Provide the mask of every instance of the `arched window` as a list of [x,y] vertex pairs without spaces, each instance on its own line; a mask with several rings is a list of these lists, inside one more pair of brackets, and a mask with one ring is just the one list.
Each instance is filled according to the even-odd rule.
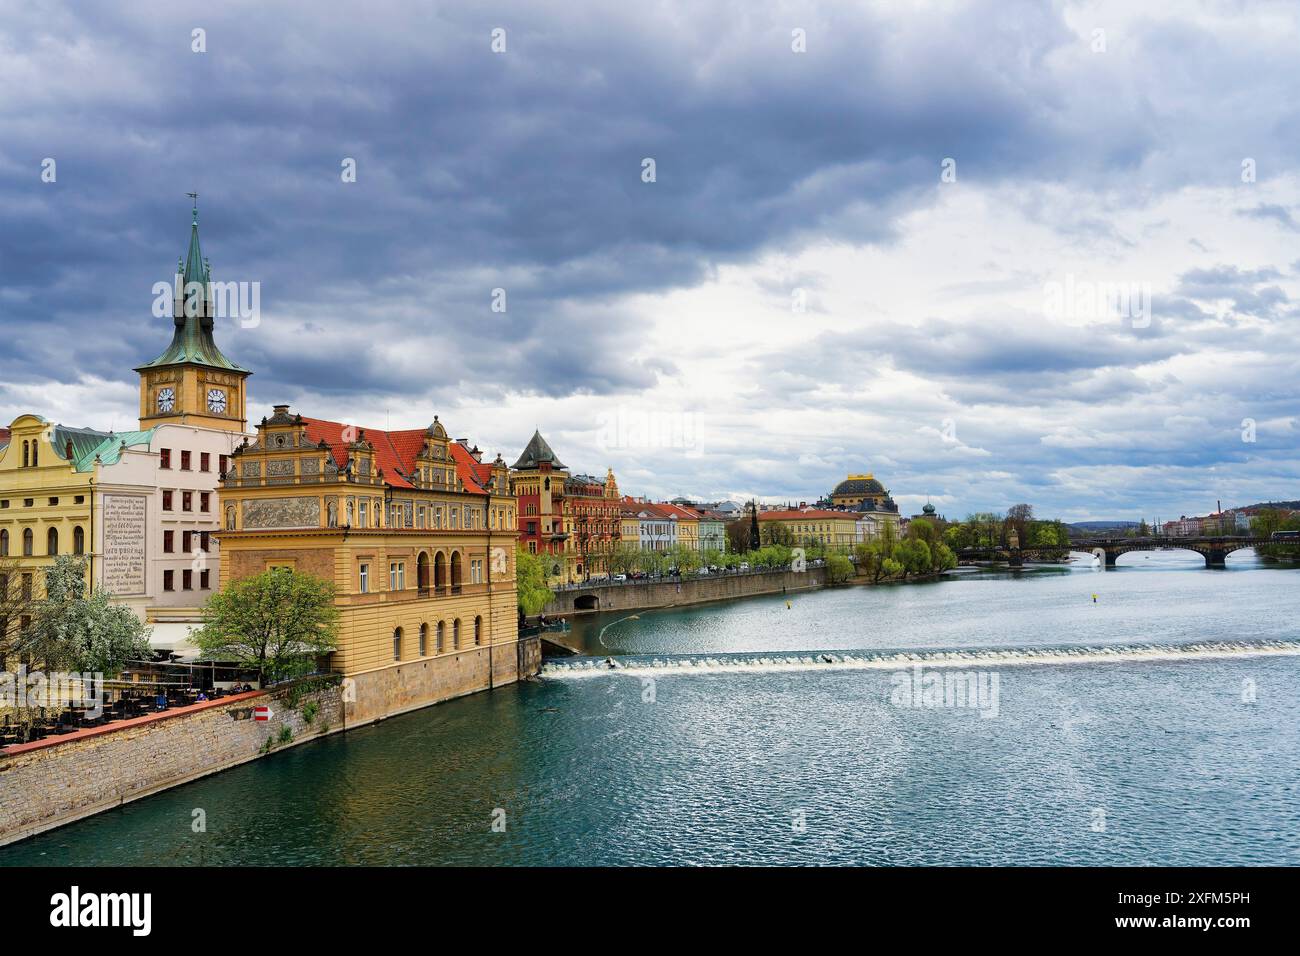
[[459,617],[453,621],[453,633],[452,640],[453,650],[459,650],[460,646],[460,637],[461,623]]
[[440,654],[444,652],[445,646],[445,621],[439,621],[437,625],[435,653]]
[[393,636],[393,657],[395,661],[401,661],[402,630],[400,627],[395,629]]
[[450,561],[451,593],[455,594],[460,593],[463,573],[462,564],[462,557],[459,551],[453,551],[451,555]]
[[30,457],[29,442],[24,439],[23,446],[23,455],[22,466],[25,468],[30,466]]
[[59,537],[57,528],[52,527],[48,530],[47,539],[47,554],[50,556],[57,556],[59,547]]
[[38,463],[38,455],[39,447],[38,442],[33,440],[31,444],[31,463],[32,467],[37,467]]
[[85,538],[84,531],[79,525],[73,528],[73,554],[79,556],[85,554]]
[[435,592],[439,594],[445,593],[447,582],[446,555],[440,551],[435,554],[434,563],[434,580]]
[[421,551],[417,558],[417,584],[419,596],[427,596],[429,592],[430,582],[430,570],[428,556],[427,552]]
[[23,532],[23,556],[29,557],[33,556],[34,540],[32,529],[26,528]]
[[5,557],[9,556],[9,548],[10,546],[9,533],[7,529],[2,529],[0,532],[0,557]]
[[474,623],[474,642],[475,646],[480,646],[482,643],[482,616],[476,616]]
[[428,655],[427,648],[428,626],[426,623],[421,623],[419,633],[419,656],[423,657]]

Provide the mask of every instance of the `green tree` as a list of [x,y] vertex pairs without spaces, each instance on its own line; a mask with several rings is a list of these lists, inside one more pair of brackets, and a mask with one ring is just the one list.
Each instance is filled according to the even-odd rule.
[[852,561],[846,556],[839,554],[830,554],[826,559],[827,578],[828,582],[833,584],[846,582],[854,576],[854,567]]
[[211,595],[204,609],[204,626],[190,636],[206,657],[258,668],[264,680],[275,681],[313,671],[317,657],[337,647],[339,611],[334,603],[335,589],[332,582],[284,568],[273,568],[254,576],[237,580]]
[[908,574],[924,574],[930,572],[932,565],[932,555],[928,544],[920,540],[908,539],[899,543],[894,550],[893,558],[902,566],[905,580]]
[[128,607],[111,603],[112,595],[102,589],[87,597],[85,558],[62,555],[45,571],[45,596],[34,604],[31,624],[16,640],[17,649],[48,670],[92,671],[111,676],[119,674],[127,662],[149,657],[149,630]]
[[554,597],[554,593],[547,585],[545,569],[540,558],[522,548],[518,548],[516,556],[516,576],[517,604],[524,614],[530,616],[538,614]]
[[948,545],[942,542],[937,542],[932,549],[932,570],[937,571],[944,571],[957,567],[957,557]]

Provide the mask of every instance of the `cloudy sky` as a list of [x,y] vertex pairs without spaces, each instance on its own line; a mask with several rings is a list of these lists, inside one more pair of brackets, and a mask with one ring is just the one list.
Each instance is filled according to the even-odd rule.
[[251,419],[284,401],[303,413],[377,427],[415,427],[433,419],[512,462],[537,426],[570,467],[600,473],[613,466],[624,492],[653,495],[813,500],[849,472],[875,472],[910,514],[929,498],[950,518],[1028,500],[1045,516],[1160,518],[1300,494],[1298,308],[1300,297],[1299,10],[1294,3],[1004,3],[554,2],[133,4],[111,13],[95,5],[0,1],[0,421],[32,410],[73,426],[135,427],[138,364],[156,357],[170,337],[170,319],[151,316],[153,283],[168,280],[187,241],[190,191],[198,191],[203,244],[217,280],[260,283],[260,321],[222,320],[217,339],[230,357],[253,370]]

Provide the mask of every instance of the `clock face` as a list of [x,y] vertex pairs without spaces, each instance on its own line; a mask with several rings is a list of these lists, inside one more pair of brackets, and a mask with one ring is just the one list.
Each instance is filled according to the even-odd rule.
[[173,410],[175,403],[175,393],[173,388],[169,387],[163,387],[157,394],[157,405],[160,412],[169,412]]
[[207,405],[209,410],[214,413],[221,414],[225,412],[227,405],[226,393],[220,389],[210,389],[207,393]]

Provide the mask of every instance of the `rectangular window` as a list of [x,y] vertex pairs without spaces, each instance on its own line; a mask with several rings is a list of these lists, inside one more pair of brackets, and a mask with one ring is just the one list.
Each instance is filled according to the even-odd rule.
[[[74,504],[84,504],[85,500],[85,495],[79,495],[74,497]],[[7,502],[3,503],[7,506]]]
[[160,450],[160,468],[165,469],[171,469],[171,449],[164,448]]
[[206,513],[210,511],[210,492],[200,492],[200,511]]
[[369,565],[365,563],[359,564],[359,593],[369,593]]
[[359,527],[364,528],[368,526],[368,509],[367,500],[363,499],[358,505]]
[[225,455],[219,455],[219,471],[223,476],[228,470],[229,457]]
[[184,590],[192,590],[193,581],[192,580],[193,571],[189,569],[185,569],[182,573],[182,586]]
[[59,497],[49,497],[48,502],[49,506],[57,506],[59,503]]
[[206,590],[210,589],[210,570],[202,570],[200,573],[200,589]]
[[182,491],[182,510],[186,512],[191,512],[193,509],[193,493],[189,491]]
[[174,571],[170,570],[164,570],[163,575],[163,590],[169,592],[174,590]]
[[210,547],[210,532],[204,531],[200,533],[200,542],[199,547],[202,552],[208,552]]
[[191,452],[187,450],[182,450],[180,454],[180,469],[187,471],[191,470]]
[[210,472],[210,453],[202,452],[200,455],[200,470],[203,472]]
[[174,553],[174,530],[165,530],[163,533],[163,549],[164,553]]
[[192,554],[192,542],[193,532],[189,530],[185,530],[182,534],[183,550],[183,554]]
[[405,590],[405,567],[404,562],[394,562],[390,564],[390,590]]
[[173,492],[169,490],[164,490],[162,493],[162,509],[165,511],[173,511]]

